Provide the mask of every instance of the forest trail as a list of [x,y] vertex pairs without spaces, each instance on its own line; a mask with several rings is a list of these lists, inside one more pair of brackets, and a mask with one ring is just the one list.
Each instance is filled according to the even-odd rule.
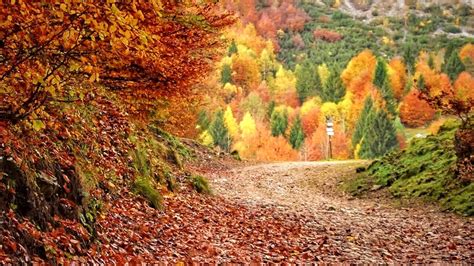
[[354,161],[342,161],[340,162],[300,162],[267,164],[233,168],[226,177],[214,178],[212,183],[215,193],[231,201],[253,208],[271,208],[275,210],[275,215],[285,214],[289,217],[304,217],[302,227],[310,234],[298,237],[288,235],[289,240],[310,243],[307,248],[311,251],[302,257],[296,253],[297,257],[315,261],[380,262],[402,261],[407,262],[450,262],[455,261],[474,262],[474,254],[473,219],[463,218],[452,214],[442,213],[434,207],[397,207],[383,196],[378,199],[355,199],[346,195],[337,187],[342,180],[355,173],[355,169],[365,163]]

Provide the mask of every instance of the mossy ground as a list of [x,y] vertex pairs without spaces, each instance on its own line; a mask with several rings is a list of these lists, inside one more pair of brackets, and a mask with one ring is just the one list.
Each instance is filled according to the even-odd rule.
[[425,138],[414,139],[406,149],[388,155],[370,165],[367,170],[359,175],[354,179],[345,184],[345,189],[353,195],[360,195],[368,191],[381,187],[386,187],[391,194],[400,198],[418,198],[430,202],[438,203],[443,209],[469,216],[474,215],[474,186],[472,182],[463,181],[455,177],[456,158],[454,147],[454,137],[458,124],[454,121],[448,121],[436,135],[430,135]]

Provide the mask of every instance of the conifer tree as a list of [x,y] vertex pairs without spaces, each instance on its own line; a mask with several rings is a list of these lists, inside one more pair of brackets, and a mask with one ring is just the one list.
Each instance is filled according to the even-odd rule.
[[346,90],[340,77],[340,73],[337,69],[333,69],[330,73],[330,74],[323,88],[321,95],[321,99],[325,102],[331,102],[338,103],[344,96],[346,92]]
[[289,141],[293,149],[298,150],[300,149],[304,142],[304,134],[302,126],[300,117],[298,115],[297,117],[291,128],[290,132]]
[[237,44],[236,44],[235,40],[233,40],[230,45],[228,49],[228,56],[232,56],[233,54],[238,52]]
[[449,56],[447,60],[443,66],[443,71],[449,76],[452,81],[456,80],[459,74],[465,70],[465,67],[463,63],[459,57],[457,50],[453,50]]
[[359,144],[363,137],[368,124],[369,116],[373,114],[374,110],[374,104],[372,99],[370,96],[366,98],[364,102],[364,106],[362,110],[358,120],[356,124],[354,132],[352,136],[352,146],[355,147]]
[[229,151],[231,143],[231,141],[227,127],[225,126],[224,115],[224,111],[220,110],[216,112],[213,122],[210,125],[208,130],[214,141],[214,145],[217,146],[221,147],[224,151]]
[[377,65],[375,71],[373,83],[379,90],[382,96],[385,101],[387,110],[394,116],[396,115],[396,107],[397,103],[392,90],[388,74],[388,70],[386,62],[382,59],[378,59]]
[[377,65],[376,65],[373,83],[375,86],[379,88],[379,89],[383,87],[385,82],[387,81],[388,74],[387,73],[387,66],[384,60],[379,58],[377,61]]
[[267,110],[266,116],[267,114],[267,119],[270,120],[274,110],[275,110],[276,104],[277,103],[273,100],[272,99],[268,105]]
[[286,130],[288,126],[288,115],[286,111],[287,110],[282,111],[276,110],[274,110],[271,116],[271,129],[272,135],[276,137],[282,135],[284,135]]
[[232,83],[232,69],[230,65],[229,64],[225,64],[222,66],[221,73],[221,78],[220,80],[222,84]]
[[211,122],[209,117],[206,111],[204,110],[200,110],[198,114],[198,119],[197,124],[198,124],[201,131],[204,131],[208,129]]
[[302,103],[308,98],[312,96],[320,95],[322,87],[319,75],[314,66],[306,62],[305,64],[297,66],[295,70],[296,78],[296,88],[300,102]]
[[398,147],[398,143],[396,135],[396,130],[386,111],[381,109],[374,115],[369,117],[367,121],[367,127],[365,131],[365,135],[361,144],[361,148],[359,154],[361,158],[375,158],[380,157],[386,154],[394,149]]
[[414,42],[409,42],[404,46],[403,53],[403,58],[408,70],[409,70],[410,73],[414,73],[415,70],[416,60],[419,52],[417,47]]

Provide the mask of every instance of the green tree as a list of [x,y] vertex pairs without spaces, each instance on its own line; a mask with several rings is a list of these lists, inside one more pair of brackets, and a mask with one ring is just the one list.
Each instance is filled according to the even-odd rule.
[[237,44],[236,44],[235,40],[233,40],[230,45],[228,49],[228,56],[234,55],[233,54],[238,52]]
[[403,49],[403,58],[408,70],[410,73],[414,73],[415,69],[416,61],[419,51],[418,48],[414,42],[411,41],[406,43]]
[[386,62],[382,59],[379,58],[376,66],[373,83],[378,89],[381,93],[382,96],[385,101],[386,105],[386,109],[394,116],[396,115],[396,109],[397,103],[392,89],[390,85],[390,81],[388,75],[388,68]]
[[308,98],[312,96],[321,95],[321,83],[319,75],[315,66],[308,63],[304,63],[303,65],[297,65],[295,69],[296,81],[296,88],[300,102],[302,103]]
[[268,105],[267,110],[266,116],[267,114],[267,119],[269,119],[270,120],[274,110],[275,110],[276,104],[277,103],[273,100],[272,99]]
[[354,132],[352,136],[352,146],[355,148],[361,141],[364,136],[364,134],[368,125],[368,120],[370,120],[370,116],[373,115],[374,111],[374,104],[372,99],[370,96],[365,99],[363,108],[355,126],[355,128]]
[[225,64],[222,66],[221,73],[221,78],[220,80],[222,84],[231,83],[232,83],[232,69],[230,65],[229,64]]
[[301,120],[299,116],[297,116],[296,119],[293,124],[290,131],[289,141],[293,149],[298,150],[300,149],[304,142],[304,133],[302,127]]
[[270,119],[271,127],[271,131],[272,135],[276,137],[277,136],[284,135],[286,130],[288,126],[288,115],[286,109],[282,111],[280,110],[274,110],[271,116],[271,121]]
[[198,118],[197,123],[201,131],[204,131],[208,129],[211,122],[209,116],[205,110],[200,110],[198,114]]
[[369,116],[365,135],[362,141],[359,156],[366,159],[380,157],[397,148],[398,147],[398,143],[396,135],[396,129],[385,110],[381,109],[373,116]]
[[380,89],[381,88],[385,85],[384,84],[387,80],[387,75],[388,77],[387,71],[388,71],[386,62],[382,59],[380,57],[377,61],[377,65],[376,65],[374,77],[373,84]]
[[338,103],[344,96],[346,92],[346,90],[340,77],[340,71],[337,69],[332,69],[328,78],[323,88],[321,95],[321,99],[325,102],[331,102]]
[[227,127],[225,126],[224,113],[222,110],[220,110],[216,112],[213,122],[210,125],[208,130],[214,141],[214,145],[219,147],[226,151],[229,151],[231,144],[231,140]]
[[456,80],[459,74],[465,70],[465,67],[463,63],[459,57],[457,50],[453,50],[449,56],[447,60],[443,66],[443,72],[444,72],[449,76],[452,81]]

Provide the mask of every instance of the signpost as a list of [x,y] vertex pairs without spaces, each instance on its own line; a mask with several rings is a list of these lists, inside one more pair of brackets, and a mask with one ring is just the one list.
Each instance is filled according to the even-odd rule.
[[326,123],[327,129],[326,127],[329,143],[329,159],[332,159],[332,144],[331,137],[334,136],[334,131],[332,118],[328,116],[327,118],[326,116]]

